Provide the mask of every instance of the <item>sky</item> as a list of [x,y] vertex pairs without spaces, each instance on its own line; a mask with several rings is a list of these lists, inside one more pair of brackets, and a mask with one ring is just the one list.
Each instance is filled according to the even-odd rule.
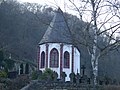
[[[80,18],[80,16],[77,10],[76,12],[74,9],[76,7],[72,6],[74,5],[70,3],[69,0],[18,0],[16,1],[23,2],[36,3],[38,3],[42,5],[48,5],[54,8],[56,8],[60,7],[63,12],[66,12],[73,15],[78,16],[76,17]],[[91,15],[86,13],[85,12],[83,19],[83,21],[90,22],[91,20],[91,18],[87,16]],[[70,0],[74,2],[77,7],[80,7],[78,6],[82,5],[80,1],[81,0]]]
[[[68,10],[68,7],[70,7],[71,4],[69,1],[70,0],[18,0],[16,1],[23,2],[36,3],[38,3],[42,5],[48,5],[54,8],[60,7],[61,8],[63,12],[67,12],[71,14],[76,15],[78,16],[78,12],[76,12],[70,9],[70,8]],[[75,1],[76,5],[78,5],[80,4],[76,2],[78,2],[78,0],[74,0],[74,3]],[[66,5],[66,3],[67,3],[67,4]],[[69,6],[68,6],[68,5],[69,5]]]
[[[55,7],[59,6],[62,10],[64,8],[64,4],[65,0],[18,0],[18,1],[23,2],[38,3],[43,5],[47,5],[45,4],[52,6],[53,7],[54,6]],[[67,1],[69,0],[66,0]]]
[[[49,4],[49,5],[52,5],[53,4],[54,5],[56,2],[55,0],[17,0],[21,2],[39,3],[39,4]],[[59,1],[59,2],[61,2]],[[58,2],[58,1],[57,1]]]
[[[71,14],[75,15],[79,18],[80,18],[79,15],[79,13],[77,11],[73,10],[71,9],[73,9],[73,5],[68,1],[70,0],[18,0],[16,1],[22,2],[37,3],[41,4],[42,5],[48,5],[52,7],[56,7],[57,9],[58,5],[62,10],[63,12],[67,12]],[[91,21],[91,16],[90,15],[92,14],[88,13],[85,12],[83,19],[84,21],[89,22]],[[80,2],[80,0],[71,0],[74,1],[75,5],[78,7],[81,5],[82,7],[82,4]],[[103,18],[106,18],[106,16],[104,15],[99,18],[99,22],[101,22],[105,19]],[[117,20],[117,18],[113,18],[111,22],[113,22]],[[110,25],[108,24],[104,25],[107,27],[110,27]],[[108,15],[110,16],[107,16],[108,18],[112,15]]]

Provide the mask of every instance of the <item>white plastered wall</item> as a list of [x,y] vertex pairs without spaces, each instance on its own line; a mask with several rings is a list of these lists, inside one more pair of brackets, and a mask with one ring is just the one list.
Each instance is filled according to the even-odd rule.
[[[50,68],[54,71],[58,73],[58,78],[60,78],[60,43],[49,43],[48,52],[48,68]],[[49,64],[50,60],[50,51],[54,48],[56,48],[58,50],[59,56],[59,67],[57,68],[51,68]]]
[[[44,45],[39,45],[40,49],[40,55],[39,53],[40,58],[39,61],[40,59],[39,64],[39,70],[43,70],[42,71],[46,69],[44,68],[40,68],[41,64],[40,61],[41,63],[41,53],[44,51],[46,55],[46,44],[42,44]],[[45,58],[45,65],[46,65],[46,56]],[[46,67],[46,66],[45,66],[45,67]]]
[[75,75],[76,73],[80,73],[80,53],[77,48],[74,48],[74,71]]
[[[52,69],[52,70],[57,72],[58,74],[58,78],[60,78],[60,47],[61,43],[47,43],[48,45],[48,68]],[[67,74],[66,81],[70,81],[69,74],[71,73],[72,65],[72,45],[67,44],[63,44],[63,54],[62,58],[63,56],[62,60],[64,60],[64,52],[67,51],[69,52],[70,56],[70,68],[63,68],[63,72],[65,72]],[[52,68],[49,66],[50,58],[50,51],[54,48],[56,48],[58,50],[59,56],[59,67],[57,68]],[[77,72],[80,73],[80,52],[76,49],[78,48],[74,48],[74,71],[76,75]],[[42,51],[44,51],[46,55],[46,44],[42,44],[41,46],[40,44],[40,53],[41,55]],[[40,62],[39,64],[39,70],[43,70],[42,71],[46,69],[44,68],[41,69],[40,66]],[[62,65],[64,65],[64,61],[62,61]],[[46,62],[45,60],[45,64],[46,66]],[[46,61],[46,56],[45,59]]]
[[[65,72],[67,76],[66,79],[66,81],[70,81],[69,75],[71,72],[72,66],[71,62],[72,64],[72,45],[70,45],[64,44],[63,49],[63,57],[62,61],[63,59],[63,64],[62,65],[64,65],[64,52],[67,51],[69,52],[70,56],[70,63],[69,61],[70,67],[68,68],[63,68],[63,72]],[[63,66],[63,67],[64,67],[65,66]]]

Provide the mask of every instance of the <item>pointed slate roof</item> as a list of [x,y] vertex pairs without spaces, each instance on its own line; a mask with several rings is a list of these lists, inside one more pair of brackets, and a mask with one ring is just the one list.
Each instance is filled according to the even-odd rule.
[[56,12],[54,17],[51,23],[50,24],[50,25],[44,35],[39,44],[50,43],[63,43],[72,44],[72,36],[69,30],[65,21],[65,19],[63,15],[63,11],[62,13],[61,9],[58,9]]

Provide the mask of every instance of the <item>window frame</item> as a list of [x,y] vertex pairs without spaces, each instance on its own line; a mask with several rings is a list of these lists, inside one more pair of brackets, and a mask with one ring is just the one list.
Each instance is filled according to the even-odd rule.
[[64,54],[64,63],[63,67],[66,68],[70,68],[70,53],[67,51],[65,51]]
[[41,53],[41,59],[39,60],[41,60],[40,64],[40,68],[45,68],[45,52],[43,50]]
[[58,68],[59,66],[59,53],[57,49],[56,48],[52,48],[54,49],[51,49],[50,54],[50,67],[53,68]]

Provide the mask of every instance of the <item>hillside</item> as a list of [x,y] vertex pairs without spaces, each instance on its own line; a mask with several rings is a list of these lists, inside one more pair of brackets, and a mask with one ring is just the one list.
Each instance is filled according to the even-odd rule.
[[[20,4],[18,2],[14,1],[10,1],[8,2],[2,2],[0,6],[0,48],[4,50],[7,55],[6,55],[8,58],[10,53],[12,57],[12,58],[21,59],[26,59],[31,60],[36,62],[37,58],[37,46],[46,30],[54,14],[53,13],[54,10],[52,8],[43,6],[36,4],[32,4],[28,3]],[[91,68],[90,57],[85,46],[81,44],[84,41],[83,33],[82,33],[87,23],[79,20],[77,17],[64,13],[68,22],[69,25],[72,32],[75,37],[74,39],[75,39],[74,45],[78,47],[81,53],[81,65],[83,65],[83,63],[86,67],[85,74],[86,74],[90,77],[92,77],[92,72]],[[120,71],[120,59],[119,61],[120,55],[120,49],[110,52],[102,57],[99,63],[99,75],[102,77],[107,77],[113,80],[117,80],[117,78],[119,82]],[[105,42],[103,42],[103,37],[101,37],[100,46],[104,45]],[[77,41],[78,39],[81,43],[78,43]],[[89,40],[89,35],[87,39]]]
[[[3,2],[0,6],[0,47],[4,48],[4,50],[10,53],[11,53],[12,57],[19,59],[25,59],[36,60],[37,52],[37,46],[39,42],[47,27],[47,24],[43,24],[46,23],[49,23],[51,19],[51,16],[48,16],[45,11],[43,12],[39,11],[39,12],[38,16],[42,18],[44,20],[44,23],[38,19],[37,18],[31,11],[25,9],[25,6],[16,2]],[[46,19],[46,17],[49,17],[49,19]]]

